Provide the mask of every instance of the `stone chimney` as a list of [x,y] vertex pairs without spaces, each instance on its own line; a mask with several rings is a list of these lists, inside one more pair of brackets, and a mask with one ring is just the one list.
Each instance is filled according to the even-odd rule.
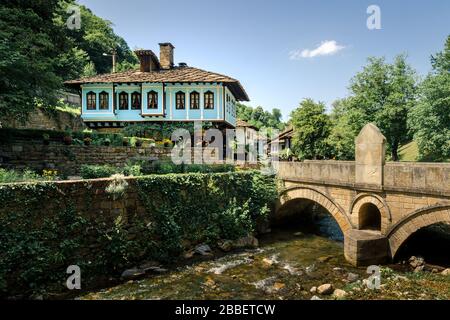
[[169,69],[173,68],[174,64],[174,49],[175,47],[170,43],[159,43],[160,49],[160,60],[161,68],[164,69]]
[[149,72],[157,70],[159,66],[157,64],[157,59],[154,53],[150,50],[136,50],[135,53],[138,58],[139,58],[140,62],[140,71],[143,72]]

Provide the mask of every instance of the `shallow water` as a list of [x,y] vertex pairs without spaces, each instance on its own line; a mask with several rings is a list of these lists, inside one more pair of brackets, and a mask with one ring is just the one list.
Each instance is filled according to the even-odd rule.
[[196,262],[189,266],[180,267],[165,274],[137,281],[131,281],[121,285],[84,296],[83,299],[309,299],[312,295],[309,291],[311,287],[331,282],[338,288],[346,285],[344,279],[349,271],[365,277],[365,269],[353,267],[345,261],[343,254],[343,244],[325,237],[314,235],[299,235],[293,230],[278,230],[260,238],[260,248],[231,254],[213,260]]

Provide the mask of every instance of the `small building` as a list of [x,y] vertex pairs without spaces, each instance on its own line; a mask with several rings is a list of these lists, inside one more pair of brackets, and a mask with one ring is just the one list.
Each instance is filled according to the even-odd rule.
[[270,148],[269,148],[271,155],[280,155],[280,153],[284,150],[288,149],[292,149],[292,139],[294,131],[292,125],[288,125],[286,129],[282,132],[276,138],[269,141],[269,144]]
[[205,121],[217,123],[220,128],[236,127],[236,101],[249,101],[249,97],[239,81],[228,76],[188,66],[184,62],[175,67],[174,60],[174,46],[169,43],[160,43],[160,59],[150,50],[139,50],[135,51],[140,61],[140,70],[103,74],[65,82],[65,85],[79,90],[82,103],[82,119],[90,127],[122,127],[126,123],[156,122],[167,121]]

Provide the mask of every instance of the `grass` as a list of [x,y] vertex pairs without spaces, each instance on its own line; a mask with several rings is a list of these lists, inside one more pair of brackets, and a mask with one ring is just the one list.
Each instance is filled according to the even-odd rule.
[[78,116],[81,115],[81,109],[80,107],[76,107],[66,104],[61,104],[55,107],[55,109],[59,111],[69,113],[74,116]]
[[416,142],[414,141],[404,145],[399,148],[399,155],[400,161],[410,162],[417,161],[418,155],[418,147]]

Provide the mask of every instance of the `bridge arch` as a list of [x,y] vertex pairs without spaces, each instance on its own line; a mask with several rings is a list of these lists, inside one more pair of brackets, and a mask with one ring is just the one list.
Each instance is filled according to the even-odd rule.
[[387,235],[389,242],[391,259],[394,259],[396,254],[403,243],[414,233],[420,229],[437,223],[446,222],[450,222],[450,204],[437,204],[432,206],[426,207],[415,211],[409,214],[398,222],[388,230]]
[[351,220],[353,224],[358,229],[364,229],[364,222],[366,217],[361,216],[364,214],[375,212],[377,211],[380,216],[380,224],[379,229],[384,235],[392,221],[392,216],[389,207],[384,199],[380,196],[376,194],[362,193],[356,196],[353,200],[350,206],[349,211],[351,216]]
[[320,205],[330,213],[336,221],[344,235],[353,227],[351,222],[345,213],[345,211],[326,194],[316,189],[310,187],[302,186],[297,186],[286,189],[281,192],[279,200],[276,211],[277,211],[287,203],[292,200],[303,199],[309,200],[316,203]]

